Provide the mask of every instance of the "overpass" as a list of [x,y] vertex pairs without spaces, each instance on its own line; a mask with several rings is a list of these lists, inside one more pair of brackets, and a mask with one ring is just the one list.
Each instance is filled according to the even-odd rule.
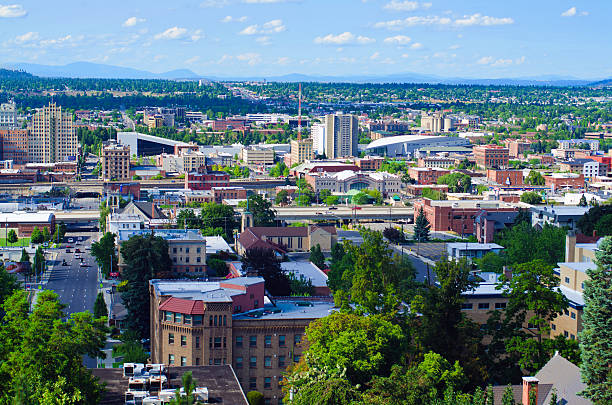
[[320,207],[275,207],[276,215],[277,220],[288,221],[313,220],[343,221],[350,220],[392,220],[394,221],[403,220],[413,221],[414,209],[410,207],[376,206],[342,206],[330,207],[322,206]]

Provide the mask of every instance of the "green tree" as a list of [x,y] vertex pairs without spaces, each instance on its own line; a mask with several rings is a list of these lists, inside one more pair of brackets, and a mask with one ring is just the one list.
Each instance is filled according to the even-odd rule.
[[178,387],[175,393],[175,398],[172,399],[169,404],[172,405],[192,405],[197,404],[193,394],[197,386],[197,381],[193,379],[192,372],[188,371],[182,375],[182,386],[184,393],[182,396],[180,390]]
[[454,193],[466,193],[470,191],[471,185],[471,179],[468,175],[458,172],[444,175],[438,178],[437,183],[438,185],[446,184],[449,188],[449,192]]
[[587,270],[588,279],[585,283],[583,296],[585,301],[584,312],[582,318],[582,331],[580,335],[580,342],[582,365],[582,378],[588,387],[581,394],[598,405],[612,403],[612,351],[610,347],[612,340],[612,329],[609,325],[612,318],[612,253],[612,237],[605,237],[601,242],[596,253],[596,268]]
[[4,302],[14,291],[20,288],[20,284],[16,276],[7,272],[4,266],[0,265],[0,321],[2,318],[2,313],[1,309]]
[[97,242],[93,242],[91,246],[91,254],[93,255],[103,274],[108,277],[109,273],[116,271],[117,267],[118,259],[115,249],[115,241],[116,235],[110,232],[106,232]]
[[149,356],[144,349],[138,336],[135,332],[128,330],[119,337],[121,343],[114,346],[113,349],[113,356],[121,356],[124,363],[146,363]]
[[106,219],[107,217],[110,213],[110,209],[104,201],[102,204],[101,202],[99,209],[100,213],[99,224],[100,232],[106,232]]
[[352,204],[359,205],[364,205],[369,203],[370,202],[370,198],[368,194],[364,191],[360,191],[354,195],[353,196],[351,200]]
[[564,260],[565,248],[565,238],[566,230],[546,223],[541,229],[537,229],[531,226],[528,222],[522,221],[510,228],[497,233],[494,238],[495,242],[505,247],[505,257],[506,255],[508,265],[524,263],[539,259],[545,261],[547,264],[554,265]]
[[325,199],[325,204],[328,206],[337,205],[339,202],[339,197],[334,195],[332,196],[330,196]]
[[44,254],[44,250],[39,246],[36,251],[35,254],[33,261],[33,273],[36,277],[37,278],[42,275],[45,269],[46,265],[46,260]]
[[288,204],[288,192],[285,190],[281,190],[277,193],[275,201],[277,205],[284,205]]
[[264,403],[264,395],[261,393],[257,391],[249,391],[247,394],[247,400],[249,404],[250,405],[263,405]]
[[420,242],[429,240],[429,231],[430,225],[425,215],[422,207],[421,207],[418,215],[415,221],[414,230],[414,239]]
[[42,237],[44,242],[47,242],[51,240],[51,235],[48,227],[43,227],[42,233]]
[[271,209],[272,205],[270,201],[258,194],[254,194],[248,197],[248,210],[253,214],[254,224],[256,226],[273,226],[275,221],[275,212]]
[[254,273],[265,279],[265,288],[274,296],[287,296],[291,295],[290,281],[286,274],[281,269],[280,262],[274,251],[270,249],[253,248],[247,250],[242,260],[243,268],[249,273]]
[[533,170],[531,170],[528,175],[525,182],[530,185],[537,186],[541,186],[545,185],[545,180],[541,173],[537,171]]
[[190,209],[182,209],[178,214],[176,218],[177,226],[180,229],[198,229],[202,227],[202,223],[199,217],[195,215],[194,211]]
[[212,203],[205,203],[200,212],[199,220],[201,221],[202,232],[204,236],[215,235],[221,235],[224,239],[230,243],[233,242],[233,230],[238,228],[239,224],[236,218],[234,209],[229,205],[210,202]]
[[523,193],[520,198],[520,201],[529,204],[536,205],[534,204],[539,204],[542,202],[542,198],[540,194],[536,192],[532,191],[528,191]]
[[43,235],[40,230],[37,226],[35,226],[32,231],[30,238],[30,239],[32,243],[40,243],[44,242],[44,238]]
[[20,259],[20,263],[24,263],[25,268],[23,274],[26,282],[27,281],[31,278],[31,276],[34,274],[32,265],[30,261],[30,256],[24,247],[23,249],[22,247],[22,254]]
[[149,296],[149,287],[148,282],[153,278],[165,278],[172,266],[168,251],[168,243],[164,238],[150,234],[144,236],[138,235],[133,236],[128,240],[122,243],[121,253],[125,263],[125,267],[123,271],[123,276],[127,283],[126,291],[122,293],[121,297],[128,312],[127,319],[128,328],[134,330],[140,338],[149,338],[150,319]]
[[427,187],[422,189],[422,196],[423,198],[427,198],[433,200],[446,200],[446,194],[443,192],[438,190],[434,190],[430,188]]
[[490,272],[501,273],[506,262],[505,256],[490,252],[489,252],[482,257],[483,258],[473,260],[480,270],[484,272]]
[[320,269],[325,269],[326,267],[325,262],[325,258],[321,250],[321,248],[319,244],[316,245],[311,247],[310,251],[309,260],[314,264]]
[[12,229],[8,232],[7,241],[12,244],[13,244],[18,242],[18,237],[16,231],[13,229]]
[[584,194],[583,193],[578,204],[578,206],[584,207],[588,206],[588,203]]
[[56,384],[61,384],[61,392],[69,398],[82,398],[79,403],[97,403],[100,398],[103,388],[83,365],[83,356],[104,357],[103,349],[108,331],[103,320],[94,318],[90,312],[75,313],[65,320],[64,307],[53,292],[44,290],[38,294],[36,303],[30,313],[26,292],[17,289],[5,302],[3,307],[5,312],[4,322],[0,328],[0,395],[4,403],[38,404],[58,389]]
[[515,405],[513,390],[511,385],[508,385],[505,389],[503,393],[502,400],[502,405]]
[[324,189],[319,192],[319,199],[323,201],[327,199],[327,198],[331,196],[331,191],[328,189]]
[[93,313],[95,318],[101,318],[103,317],[108,318],[108,310],[105,302],[104,297],[102,292],[99,292],[96,298],[96,300],[94,304]]

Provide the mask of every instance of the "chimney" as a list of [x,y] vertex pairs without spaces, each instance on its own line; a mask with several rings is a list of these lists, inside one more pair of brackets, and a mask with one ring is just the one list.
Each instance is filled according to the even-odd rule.
[[577,243],[576,235],[574,231],[568,231],[567,235],[566,236],[566,247],[565,258],[566,262],[575,262],[576,260],[575,255],[576,241]]
[[535,403],[532,405],[536,405],[538,402],[538,386],[539,380],[535,377],[522,377],[522,400],[521,405],[530,405],[529,398],[530,392],[533,391],[535,392]]
[[512,276],[512,269],[508,266],[503,266],[503,273],[504,277],[508,280],[511,280]]

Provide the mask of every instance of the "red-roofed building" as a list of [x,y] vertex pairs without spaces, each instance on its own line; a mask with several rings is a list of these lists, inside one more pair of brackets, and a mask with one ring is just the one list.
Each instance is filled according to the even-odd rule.
[[283,253],[291,251],[304,252],[309,251],[311,247],[319,245],[322,251],[331,251],[331,247],[337,242],[337,235],[335,227],[331,226],[323,226],[311,225],[306,227],[250,227],[245,229],[239,236],[239,249],[243,254],[247,249],[258,248],[271,249]]

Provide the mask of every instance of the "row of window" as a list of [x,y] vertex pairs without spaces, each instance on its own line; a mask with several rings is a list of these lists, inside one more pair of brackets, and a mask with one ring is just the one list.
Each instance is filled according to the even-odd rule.
[[[287,367],[286,356],[277,356],[277,367],[283,369]],[[243,357],[235,357],[235,367],[238,369],[243,369],[244,365]],[[252,355],[249,359],[249,368],[253,369],[257,369],[257,357]],[[264,356],[264,368],[272,368],[272,356]],[[300,359],[300,355],[294,353],[292,360],[297,363]]]
[[[188,256],[186,257],[185,258],[185,263],[189,263],[190,261],[190,257]],[[196,259],[197,264],[198,263],[201,263],[201,258],[199,255]],[[177,257],[173,257],[173,262],[176,263],[177,263]],[[181,256],[180,259],[181,263],[183,260],[183,259]]]
[[[249,347],[257,347],[257,335],[249,335]],[[264,347],[272,347],[272,335],[264,335]],[[278,347],[286,347],[286,335],[278,335]],[[243,336],[235,336],[235,347],[243,347]],[[301,342],[301,334],[294,334],[294,344],[296,345]]]
[[164,311],[164,320],[168,322],[178,323],[181,324],[181,323],[189,325],[193,324],[194,325],[201,325],[203,322],[203,315],[193,315]]
[[[196,249],[196,253],[201,253],[201,247],[197,247]],[[188,247],[185,248],[185,253],[189,253],[190,252],[190,248]],[[177,254],[177,249],[175,246],[173,249],[173,253]],[[181,247],[179,247],[178,250],[179,252],[183,252],[183,248]]]
[[[478,309],[481,310],[489,310],[490,308],[490,303],[486,302],[482,303],[478,303]],[[474,307],[473,303],[462,303],[461,308],[463,310],[470,310],[474,309]],[[495,309],[502,309],[506,308],[507,303],[503,302],[498,302],[494,304]]]

